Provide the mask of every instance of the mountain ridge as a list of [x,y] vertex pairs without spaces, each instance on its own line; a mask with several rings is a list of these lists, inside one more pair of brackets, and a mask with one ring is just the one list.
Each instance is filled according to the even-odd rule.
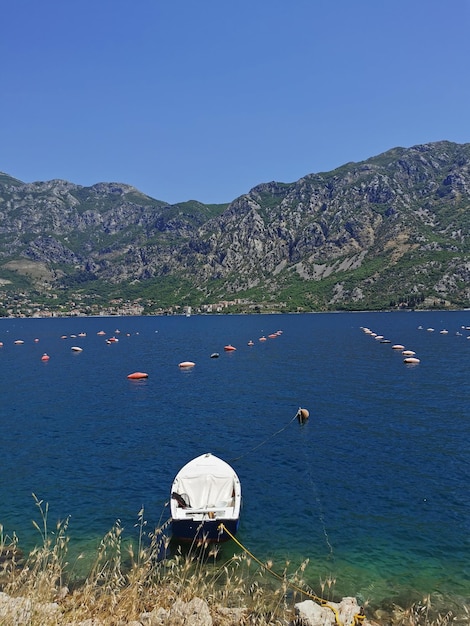
[[470,300],[470,145],[442,141],[405,148],[397,147],[363,161],[347,163],[331,171],[309,174],[292,183],[272,182],[261,183],[228,204],[208,205],[195,200],[171,205],[148,196],[126,183],[97,183],[88,188],[61,180],[26,183],[0,172],[0,294],[7,305],[18,291],[45,304],[55,298],[62,307],[77,299],[85,310],[92,300],[102,305],[113,299],[142,301],[144,312],[156,312],[179,305],[196,307],[227,300],[235,302],[232,309],[298,311],[374,309],[425,306],[467,307]]

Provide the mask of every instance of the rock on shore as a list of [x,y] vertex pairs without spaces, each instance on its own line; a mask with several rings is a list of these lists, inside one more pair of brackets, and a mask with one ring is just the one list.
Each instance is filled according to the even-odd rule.
[[[189,602],[183,602],[179,600],[168,610],[159,607],[149,612],[142,613],[137,620],[123,621],[121,626],[213,626],[214,622],[228,626],[241,626],[246,620],[248,609],[219,607],[211,611],[207,602],[200,598],[194,598]],[[102,626],[103,622],[98,618],[90,618],[79,622],[75,621],[71,622],[62,613],[59,603],[37,603],[28,598],[21,597],[15,598],[0,591],[0,624],[7,624],[11,626],[24,626],[24,624],[35,624],[61,626]],[[304,626],[336,626],[335,610],[343,626],[353,626],[355,616],[360,613],[360,608],[354,598],[345,598],[339,603],[330,602],[328,606],[321,606],[310,600],[295,604],[296,619],[290,625],[294,626],[300,623]],[[370,623],[363,621],[364,626],[370,626]]]

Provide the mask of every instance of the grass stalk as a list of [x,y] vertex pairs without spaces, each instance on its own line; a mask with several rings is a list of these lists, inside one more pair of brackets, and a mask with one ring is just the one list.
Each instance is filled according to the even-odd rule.
[[[41,540],[25,559],[22,555],[16,535],[8,538],[0,524],[0,590],[12,596],[30,598],[34,604],[54,601],[58,603],[65,623],[94,619],[112,625],[138,619],[141,614],[159,608],[169,610],[178,599],[187,602],[196,597],[203,598],[215,613],[218,607],[245,610],[245,623],[255,626],[272,626],[293,621],[293,604],[310,596],[318,595],[328,601],[340,601],[335,596],[336,578],[331,575],[319,581],[319,588],[315,593],[306,582],[308,558],[293,571],[291,563],[286,562],[282,572],[273,576],[272,562],[263,563],[243,551],[225,559],[219,547],[207,544],[193,545],[185,552],[179,547],[171,552],[167,522],[149,532],[143,508],[138,512],[135,540],[125,541],[122,527],[119,520],[100,542],[88,571],[79,585],[74,581],[67,558],[69,542],[68,519],[49,529],[49,506],[33,495],[39,514],[39,522],[33,522]],[[393,626],[447,626],[451,621],[455,624],[469,624],[468,608],[463,608],[458,618],[450,611],[435,610],[428,595],[420,602],[406,609],[394,606],[383,623]],[[31,626],[50,626],[42,616],[31,620]],[[223,625],[219,615],[217,623]]]

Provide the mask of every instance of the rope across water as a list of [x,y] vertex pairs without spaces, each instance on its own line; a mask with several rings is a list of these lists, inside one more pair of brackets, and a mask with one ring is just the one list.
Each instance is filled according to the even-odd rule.
[[[299,407],[298,411],[289,421],[285,426],[270,435],[269,437],[241,455],[230,460],[231,463],[239,460],[258,449],[275,437],[284,431],[296,420],[301,424],[305,424],[308,419],[308,411]],[[319,519],[322,526],[323,532],[330,557],[333,557],[333,548],[330,542],[325,521],[320,499],[317,488],[309,472],[309,482],[313,493],[314,499],[317,503],[319,507]],[[308,461],[305,449],[302,447],[305,460],[305,466],[308,467]]]
[[273,438],[288,428],[289,425],[299,417],[297,412],[296,415],[283,427],[274,433],[270,435],[267,439],[258,444],[254,447],[247,451],[243,454],[231,460],[230,462],[234,462],[239,460],[248,454],[256,450],[265,444]]

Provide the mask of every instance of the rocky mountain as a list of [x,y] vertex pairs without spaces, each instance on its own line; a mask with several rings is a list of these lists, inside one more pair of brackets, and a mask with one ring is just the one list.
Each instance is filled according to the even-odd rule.
[[331,172],[310,174],[293,183],[263,183],[226,205],[206,205],[195,201],[173,205],[148,197],[126,184],[102,183],[86,187],[59,180],[25,183],[0,173],[0,300],[29,296],[37,301],[55,299],[60,302],[121,299],[142,301],[147,312],[177,304],[200,305],[229,300],[239,307],[260,310],[322,310],[430,306],[470,306],[470,145],[443,141],[409,148],[396,148],[359,163],[349,163]]

